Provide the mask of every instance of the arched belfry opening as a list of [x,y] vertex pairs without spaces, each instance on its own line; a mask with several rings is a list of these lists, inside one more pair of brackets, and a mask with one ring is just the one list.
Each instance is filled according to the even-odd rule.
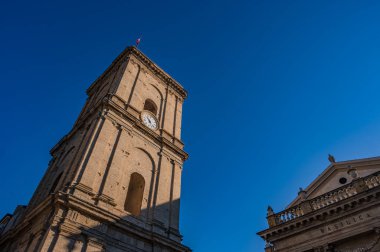
[[148,99],[146,99],[144,105],[144,110],[150,111],[151,112],[155,115],[157,115],[157,106],[152,100]]
[[130,182],[129,183],[127,195],[124,208],[127,212],[129,212],[133,215],[137,216],[140,215],[145,183],[143,176],[136,172],[131,174]]

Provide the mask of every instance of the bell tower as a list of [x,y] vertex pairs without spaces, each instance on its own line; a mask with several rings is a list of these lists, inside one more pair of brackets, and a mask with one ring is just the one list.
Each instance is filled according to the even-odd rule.
[[52,159],[28,206],[19,206],[12,217],[4,217],[0,223],[0,251],[171,251],[192,251],[181,243],[182,237],[179,231],[179,221],[181,178],[183,163],[189,155],[183,150],[184,145],[181,140],[182,105],[187,93],[184,88],[135,47],[127,47],[87,90],[88,99],[71,131],[58,142],[51,150]]

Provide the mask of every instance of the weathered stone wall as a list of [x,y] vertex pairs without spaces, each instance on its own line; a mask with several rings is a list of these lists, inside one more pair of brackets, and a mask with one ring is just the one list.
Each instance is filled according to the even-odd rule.
[[[125,201],[130,177],[132,173],[136,172],[142,175],[146,183],[142,206],[142,217],[148,219],[151,217],[158,220],[168,227],[170,222],[173,228],[178,229],[178,224],[179,208],[178,203],[180,195],[180,185],[182,166],[182,160],[175,158],[175,154],[168,150],[161,151],[161,147],[142,134],[130,128],[125,128],[116,124],[106,117],[99,134],[95,142],[92,152],[88,154],[88,161],[79,168],[84,170],[83,175],[79,182],[87,187],[92,191],[94,195],[105,196],[115,205],[110,208],[112,212],[121,216],[128,216],[129,214],[123,209]],[[79,192],[78,196],[93,204],[94,200],[91,195],[83,195]],[[98,205],[107,208],[111,207],[99,201]]]

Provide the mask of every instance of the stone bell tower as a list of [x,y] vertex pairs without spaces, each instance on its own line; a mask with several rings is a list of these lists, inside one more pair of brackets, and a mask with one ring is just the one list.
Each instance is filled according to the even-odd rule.
[[58,142],[51,151],[52,159],[46,172],[32,198],[28,206],[19,206],[13,215],[7,215],[0,221],[0,251],[167,251],[192,251],[181,243],[182,237],[179,231],[179,215],[182,165],[188,156],[181,140],[182,105],[187,93],[183,87],[137,49],[129,46],[114,61],[108,68],[87,90],[88,99],[71,131]]

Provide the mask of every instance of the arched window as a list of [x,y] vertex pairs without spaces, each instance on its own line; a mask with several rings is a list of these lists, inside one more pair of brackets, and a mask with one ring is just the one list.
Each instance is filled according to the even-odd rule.
[[151,112],[155,115],[157,115],[157,108],[156,104],[152,101],[153,100],[147,99],[144,104],[144,110],[150,111]]
[[136,216],[140,215],[143,197],[145,182],[144,178],[139,174],[134,172],[131,176],[128,188],[127,196],[124,208],[125,208],[125,210]]
[[54,193],[57,187],[61,177],[62,173],[60,173],[56,178],[50,190],[50,193]]

